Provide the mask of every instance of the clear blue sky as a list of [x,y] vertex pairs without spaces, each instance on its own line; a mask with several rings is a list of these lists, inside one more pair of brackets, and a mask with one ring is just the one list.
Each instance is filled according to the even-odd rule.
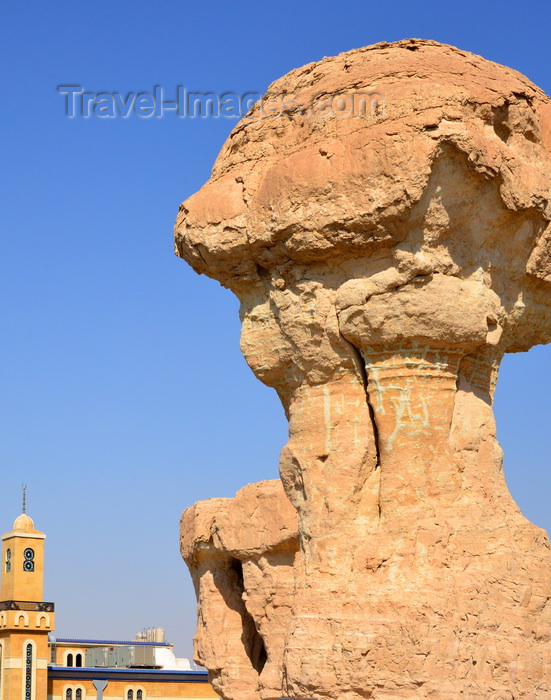
[[[20,509],[20,484],[27,482],[29,512],[47,535],[46,597],[57,602],[57,635],[126,638],[145,626],[164,626],[178,653],[189,655],[196,616],[193,589],[177,548],[180,511],[199,499],[231,495],[248,482],[277,476],[278,453],[286,438],[286,422],[275,394],[255,379],[239,352],[237,303],[232,294],[207,278],[200,278],[172,253],[172,229],[179,203],[202,185],[220,148],[235,122],[227,119],[97,119],[66,119],[57,84],[79,84],[89,91],[147,92],[161,84],[170,95],[180,83],[196,91],[264,91],[270,82],[303,63],[376,42],[418,37],[448,42],[519,70],[551,93],[551,5],[547,0],[519,2],[412,2],[204,1],[90,2],[25,0],[3,4],[0,17],[2,76],[0,164],[2,170],[0,283],[2,348],[0,461],[2,472],[0,530],[8,530]],[[496,411],[510,489],[528,518],[551,531],[549,448],[550,347],[505,359],[497,397]]]

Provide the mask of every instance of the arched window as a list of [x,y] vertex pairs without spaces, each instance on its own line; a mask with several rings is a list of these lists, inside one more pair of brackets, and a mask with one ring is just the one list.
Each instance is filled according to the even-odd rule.
[[136,700],[143,700],[143,693],[141,689],[138,689],[136,695]]
[[127,691],[127,700],[133,700],[133,690],[131,689]]
[[71,653],[70,652],[67,656],[67,660],[66,664],[68,667],[72,667],[73,665],[73,654]]
[[8,548],[6,551],[5,569],[6,573],[11,571],[11,549]]
[[65,696],[65,700],[72,700],[73,694],[72,688],[68,688],[66,691]]
[[23,621],[23,625],[26,627],[30,626],[29,625],[29,617],[27,613],[25,612],[18,612],[15,616],[14,624],[15,626],[19,626],[21,622],[22,619]]
[[75,666],[78,667],[82,667],[82,655],[81,653],[77,653],[75,657]]
[[24,686],[24,700],[31,700],[32,696],[33,666],[33,647],[31,643],[27,643],[25,647],[25,663]]
[[77,688],[75,692],[75,700],[82,700],[82,690],[81,688]]

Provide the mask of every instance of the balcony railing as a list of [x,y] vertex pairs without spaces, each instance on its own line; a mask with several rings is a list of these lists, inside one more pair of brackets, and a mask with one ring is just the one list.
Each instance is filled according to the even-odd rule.
[[18,601],[0,601],[0,611],[7,610],[38,611],[36,612],[54,612],[55,607],[53,602],[40,602]]

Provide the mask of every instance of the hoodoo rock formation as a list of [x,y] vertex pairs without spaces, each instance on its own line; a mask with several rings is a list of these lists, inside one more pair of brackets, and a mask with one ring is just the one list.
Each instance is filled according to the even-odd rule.
[[[227,700],[254,700],[280,697],[343,700],[374,698],[551,699],[551,550],[547,534],[525,519],[506,489],[491,400],[502,355],[551,341],[551,99],[519,73],[463,51],[431,41],[409,40],[359,49],[293,71],[270,86],[271,97],[294,96],[280,113],[262,114],[260,103],[235,127],[219,155],[208,184],[181,205],[175,232],[177,253],[197,271],[217,279],[241,299],[242,350],[257,378],[277,390],[289,420],[289,439],[279,458],[281,479],[247,486],[233,499],[212,499],[189,508],[182,518],[182,550],[195,582],[199,606],[195,658],[209,669],[214,688]],[[376,93],[365,112],[349,110],[354,93]],[[333,96],[333,114],[311,109],[319,95]]]

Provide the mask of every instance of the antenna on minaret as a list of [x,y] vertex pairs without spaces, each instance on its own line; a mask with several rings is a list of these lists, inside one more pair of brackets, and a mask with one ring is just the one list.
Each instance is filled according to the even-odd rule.
[[22,484],[22,489],[23,493],[22,500],[22,513],[25,514],[26,512],[26,492],[27,486],[26,484]]

